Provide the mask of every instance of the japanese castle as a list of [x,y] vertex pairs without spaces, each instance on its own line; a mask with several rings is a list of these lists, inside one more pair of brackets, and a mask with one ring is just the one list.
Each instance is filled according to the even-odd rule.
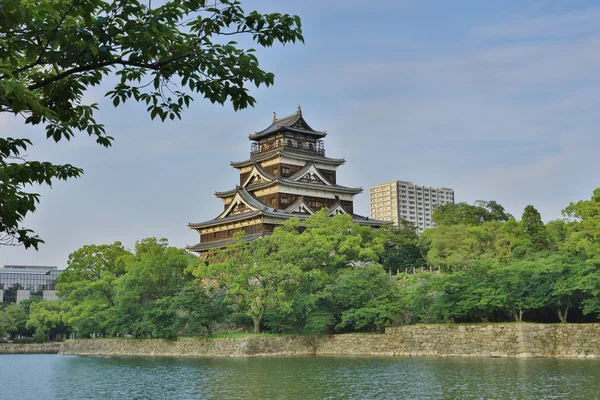
[[362,192],[362,188],[352,188],[337,184],[336,169],[345,163],[344,159],[326,157],[323,139],[328,133],[312,129],[305,120],[299,105],[297,113],[281,118],[273,117],[272,124],[264,130],[248,135],[251,142],[250,160],[230,163],[232,167],[238,169],[240,173],[239,185],[228,191],[218,192],[214,195],[224,201],[224,211],[214,219],[205,222],[188,224],[189,228],[197,231],[200,235],[200,243],[187,247],[189,251],[197,252],[202,256],[206,256],[211,249],[221,248],[229,244],[236,232],[243,231],[248,242],[271,233],[273,229],[291,217],[307,218],[319,209],[327,208],[330,215],[341,214],[350,214],[356,223],[377,227],[390,224],[390,222],[375,220],[354,214],[353,205],[354,196]]

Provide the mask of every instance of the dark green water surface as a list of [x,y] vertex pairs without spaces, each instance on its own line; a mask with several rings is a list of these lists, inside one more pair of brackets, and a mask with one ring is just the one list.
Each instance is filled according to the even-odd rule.
[[334,357],[230,358],[95,357],[48,355],[0,355],[0,399],[228,399],[593,399],[600,398],[600,360],[511,359]]

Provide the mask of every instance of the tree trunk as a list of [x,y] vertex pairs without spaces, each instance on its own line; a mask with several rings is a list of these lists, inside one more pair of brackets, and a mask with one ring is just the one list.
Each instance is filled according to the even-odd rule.
[[260,317],[258,316],[252,316],[254,329],[254,333],[260,333]]
[[566,307],[564,311],[564,312],[560,309],[562,308],[557,308],[557,314],[559,319],[561,323],[567,323],[567,318],[569,307]]
[[515,322],[520,322],[519,316],[516,310],[512,310],[513,317],[515,320]]
[[518,322],[522,322],[522,318],[523,318],[524,311],[523,309],[519,309],[519,318]]

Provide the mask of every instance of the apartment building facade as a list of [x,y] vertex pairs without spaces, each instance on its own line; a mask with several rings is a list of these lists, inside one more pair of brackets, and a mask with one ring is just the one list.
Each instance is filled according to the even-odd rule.
[[439,205],[450,203],[454,203],[454,190],[449,188],[427,186],[405,181],[392,181],[375,186],[370,188],[369,194],[370,200],[370,216],[375,219],[392,221],[395,226],[398,226],[398,222],[403,219],[412,222],[416,227],[419,234],[429,228],[435,227],[431,217],[433,210]]

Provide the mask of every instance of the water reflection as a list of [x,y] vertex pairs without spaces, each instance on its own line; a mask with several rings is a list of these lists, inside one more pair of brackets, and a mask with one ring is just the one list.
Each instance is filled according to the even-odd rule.
[[600,379],[600,361],[592,360],[429,358],[325,357],[299,357],[238,359],[234,358],[88,357],[45,355],[0,355],[1,398],[26,399],[306,399],[560,399],[587,399],[599,397]]

